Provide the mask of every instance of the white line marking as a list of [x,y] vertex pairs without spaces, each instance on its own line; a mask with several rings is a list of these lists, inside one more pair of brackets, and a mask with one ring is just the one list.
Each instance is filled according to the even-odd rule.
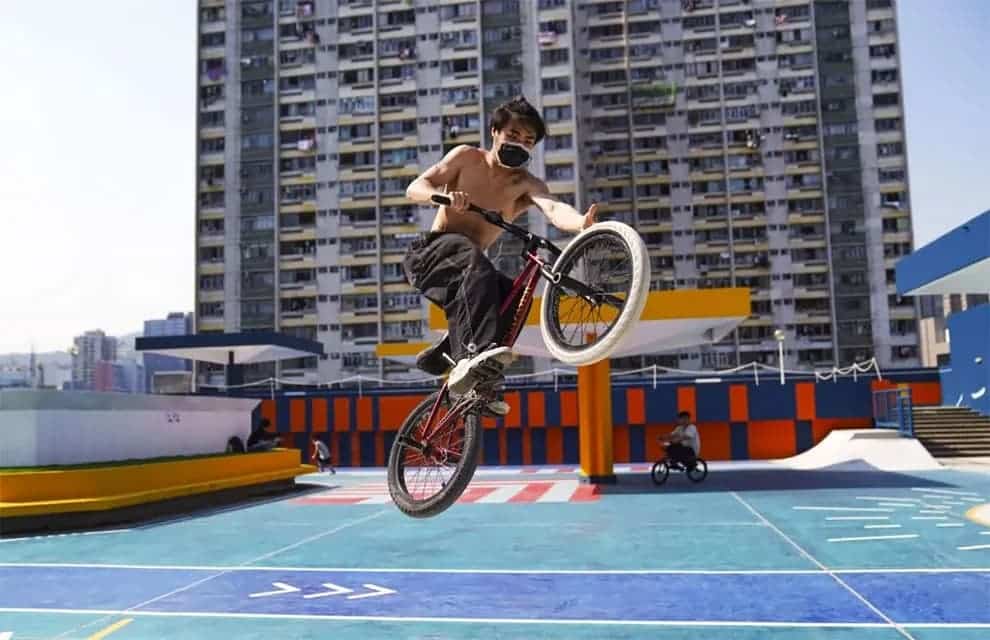
[[567,480],[563,481],[555,482],[551,488],[536,500],[537,503],[554,502],[568,502],[578,487],[578,481],[574,480]]
[[884,502],[876,503],[880,506],[892,507],[909,508],[916,508],[917,505],[909,503],[900,503]]
[[990,549],[990,543],[985,545],[978,545],[960,546],[956,548],[959,550],[967,551],[971,550]]
[[890,520],[889,516],[832,516],[826,517],[826,521],[850,521],[873,520]]
[[294,586],[283,582],[272,582],[272,586],[277,588],[274,590],[249,594],[248,598],[258,598],[284,594],[288,593],[299,592],[300,588]]
[[872,512],[893,513],[895,509],[885,508],[873,508],[863,507],[859,508],[851,507],[837,507],[815,506],[796,506],[791,508],[795,510],[824,511],[860,512]]
[[871,525],[864,525],[864,529],[882,529],[897,528],[901,528],[902,525],[896,524],[875,524]]
[[975,492],[949,490],[929,488],[913,488],[910,490],[924,493],[957,495],[972,496],[978,496],[979,494]]
[[857,496],[856,499],[859,500],[884,501],[899,502],[908,502],[917,503],[922,501],[920,499],[908,498],[893,497],[865,496]]
[[902,626],[895,622],[874,605],[865,597],[849,585],[841,578],[782,531],[735,492],[731,492],[732,496],[792,546],[807,559],[816,565],[877,615],[891,626],[899,633],[909,640],[916,640]]
[[[730,621],[647,620],[560,619],[518,618],[412,617],[388,616],[362,616],[303,614],[266,614],[248,613],[132,611],[96,609],[90,610],[80,609],[0,608],[1,613],[40,613],[91,614],[111,616],[126,614],[135,616],[156,617],[186,617],[209,618],[326,620],[357,621],[463,623],[506,624],[533,624],[566,626],[583,625],[609,626],[708,627],[837,628],[891,628],[889,623],[835,622]],[[901,626],[913,628],[944,629],[990,629],[990,623],[909,623]]]
[[919,510],[918,513],[927,514],[939,514],[946,513],[945,511],[939,510]]
[[[490,569],[482,568],[460,569],[352,567],[232,566],[166,565],[81,564],[63,563],[0,563],[0,567],[13,568],[82,568],[109,569],[209,571],[237,572],[241,571],[280,572],[370,573],[473,574],[520,575],[680,575],[816,575],[824,572],[817,569],[748,569],[726,570],[692,569],[617,569],[583,570],[533,569]],[[966,573],[990,573],[990,566],[985,567],[927,568],[912,567],[906,568],[844,568],[828,569],[829,573],[844,574],[908,573],[929,574]]]
[[[27,536],[12,538],[0,538],[0,543],[30,540],[34,540],[75,536],[84,535],[98,535],[122,533],[134,530],[128,527],[127,529],[107,530],[79,532],[31,536]],[[0,640],[4,640],[1,635]]]
[[945,506],[946,505],[957,506],[965,506],[965,502],[953,501],[944,501]]
[[386,494],[384,495],[377,495],[365,498],[358,503],[362,505],[383,504],[388,504],[392,502],[390,495]]
[[829,538],[827,542],[842,542],[865,541],[887,540],[902,539],[907,539],[918,538],[919,534],[894,534],[896,535],[880,536],[846,537],[836,538]]
[[[278,554],[338,532],[342,530],[368,521],[390,512],[386,509],[342,524],[327,531],[312,535],[297,542],[280,548],[260,556],[244,561],[240,566],[246,565],[262,561]],[[187,585],[139,603],[124,611],[133,611],[140,608],[190,589],[229,572],[229,570],[219,570]],[[59,638],[69,634],[74,633],[91,626],[105,622],[108,618],[104,617],[87,623],[62,633],[54,638]]]
[[520,484],[516,486],[507,486],[501,487],[490,493],[475,501],[477,503],[505,503],[514,496],[525,488],[525,484]]
[[983,532],[979,532],[979,535],[990,535],[990,531],[981,531]]
[[915,516],[910,519],[915,520],[945,520],[948,518],[945,516]]
[[962,527],[965,525],[962,523],[938,523],[934,526],[939,527]]
[[962,497],[958,498],[963,501],[974,503],[980,503],[985,502],[985,500],[980,498]]

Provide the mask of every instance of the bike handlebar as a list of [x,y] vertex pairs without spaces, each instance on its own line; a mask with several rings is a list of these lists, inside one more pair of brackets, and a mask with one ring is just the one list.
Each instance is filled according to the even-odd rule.
[[[550,251],[556,255],[560,255],[561,251],[556,245],[541,237],[537,236],[518,226],[504,220],[498,212],[482,208],[470,202],[467,209],[478,214],[491,224],[497,226],[528,243],[533,243],[537,246]],[[430,197],[432,202],[439,205],[449,206],[452,202],[451,197],[441,194],[435,194]]]

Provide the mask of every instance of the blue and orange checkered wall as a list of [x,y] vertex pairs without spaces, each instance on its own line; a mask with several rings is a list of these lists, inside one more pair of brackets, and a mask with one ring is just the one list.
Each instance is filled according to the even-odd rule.
[[[809,449],[834,429],[872,427],[871,392],[904,384],[911,386],[915,404],[939,404],[940,388],[936,378],[926,375],[924,379],[898,383],[868,379],[827,382],[766,383],[741,382],[624,385],[611,388],[615,462],[645,462],[661,458],[660,438],[671,431],[678,411],[690,411],[701,432],[704,456],[710,460],[737,460],[787,457]],[[309,458],[311,433],[318,434],[331,445],[335,462],[342,466],[384,466],[398,427],[415,406],[425,397],[425,391],[404,393],[377,391],[362,394],[340,391],[321,391],[263,400],[255,415],[269,419],[285,445],[301,449],[304,460]],[[509,391],[504,395],[512,410],[504,419],[483,418],[482,464],[578,464],[578,408],[576,388],[555,390],[549,386]]]

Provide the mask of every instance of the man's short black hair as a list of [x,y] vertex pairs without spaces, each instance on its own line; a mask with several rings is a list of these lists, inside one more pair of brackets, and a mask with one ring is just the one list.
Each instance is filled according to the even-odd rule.
[[496,108],[493,114],[491,126],[495,131],[501,131],[514,117],[523,125],[533,130],[535,137],[535,142],[539,142],[546,136],[546,127],[542,117],[538,110],[529,103],[523,96],[520,95],[504,103]]
[[682,411],[678,413],[678,418],[684,417],[685,418],[690,419],[691,417],[691,413],[686,411]]

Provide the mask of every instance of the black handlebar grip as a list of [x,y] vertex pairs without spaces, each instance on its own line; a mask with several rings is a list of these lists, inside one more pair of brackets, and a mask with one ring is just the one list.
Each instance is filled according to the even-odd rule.
[[436,204],[448,206],[452,203],[452,199],[446,195],[440,194],[435,194],[431,196],[431,201]]

